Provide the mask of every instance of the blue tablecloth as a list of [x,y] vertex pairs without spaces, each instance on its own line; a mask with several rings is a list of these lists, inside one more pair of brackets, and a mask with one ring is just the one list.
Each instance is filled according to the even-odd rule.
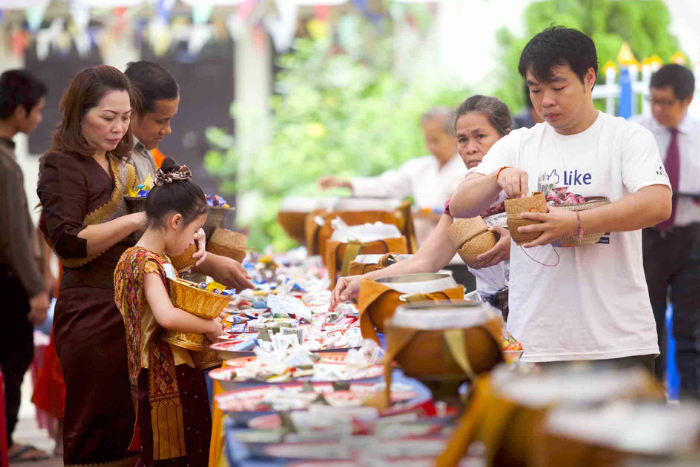
[[[269,458],[253,457],[244,444],[236,439],[235,434],[240,431],[244,431],[249,428],[237,426],[229,417],[225,422],[225,451],[230,467],[283,467],[290,462]],[[417,394],[416,400],[426,400],[431,399],[432,395],[429,389],[421,383],[415,379],[405,376],[401,370],[394,370],[392,377],[392,381],[406,384],[411,386]]]

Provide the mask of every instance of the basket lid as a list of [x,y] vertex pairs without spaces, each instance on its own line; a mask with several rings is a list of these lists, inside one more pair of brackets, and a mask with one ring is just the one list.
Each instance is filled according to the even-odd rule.
[[384,285],[398,292],[406,294],[427,293],[431,293],[457,287],[458,284],[450,274],[432,273],[424,273],[420,274],[414,274],[394,276],[377,279],[375,281]]
[[694,404],[679,406],[671,406],[664,404],[634,403],[626,401],[585,409],[580,408],[576,409],[567,408],[557,409],[548,414],[546,421],[546,429],[551,434],[611,448],[621,451],[649,455],[681,454],[691,452],[697,449],[700,438],[700,407]]
[[501,395],[527,406],[541,407],[553,404],[565,404],[571,406],[583,406],[602,402],[627,398],[634,394],[650,394],[650,376],[647,371],[641,368],[621,368],[603,363],[594,365],[574,363],[566,364],[562,363],[561,367],[549,369],[539,374],[526,374],[516,373],[506,368],[495,369],[492,373],[494,386]]
[[329,210],[335,202],[337,198],[323,198],[301,197],[286,197],[281,202],[279,211],[286,212],[295,212],[310,213],[315,210],[320,209]]
[[483,325],[497,317],[492,307],[488,303],[469,301],[465,300],[457,302],[429,302],[408,304],[398,307],[389,322],[391,326],[403,328],[431,330],[454,329],[462,329],[476,327]]
[[[368,254],[366,255],[359,255],[355,257],[354,262],[362,264],[376,264],[379,260],[385,256],[385,254]],[[395,255],[399,260],[403,261],[409,259],[414,255],[403,254]]]
[[333,205],[333,211],[386,211],[390,212],[393,211],[400,206],[402,202],[400,199],[380,198],[362,198],[358,197],[354,198],[348,197],[350,198],[339,198]]
[[454,246],[454,247],[459,249],[465,242],[473,238],[478,234],[487,231],[488,227],[480,215],[476,217],[465,219],[458,219],[453,222],[453,224],[448,227],[448,235]]

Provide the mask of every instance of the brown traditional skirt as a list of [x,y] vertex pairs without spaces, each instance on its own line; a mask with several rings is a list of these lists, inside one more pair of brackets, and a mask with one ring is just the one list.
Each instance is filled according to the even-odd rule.
[[67,467],[84,465],[97,466],[107,465],[111,467],[134,466],[137,460],[134,453],[128,451],[134,427],[135,417],[130,391],[125,330],[122,317],[114,301],[114,292],[113,288],[72,287],[61,290],[55,309],[54,332],[57,352],[61,365],[66,386],[66,400],[64,424],[64,462]]
[[176,375],[183,411],[183,421],[185,429],[185,444],[187,456],[157,461],[153,461],[154,437],[151,422],[151,408],[149,400],[149,369],[142,369],[139,375],[138,388],[138,417],[141,445],[141,455],[137,467],[183,466],[208,466],[212,424],[211,414],[205,378],[202,371],[185,365],[178,365],[176,369]]

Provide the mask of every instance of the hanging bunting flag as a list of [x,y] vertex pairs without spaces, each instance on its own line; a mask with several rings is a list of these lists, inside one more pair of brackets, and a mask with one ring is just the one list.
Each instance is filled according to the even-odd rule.
[[69,3],[69,12],[74,23],[78,30],[78,31],[82,31],[86,29],[88,25],[90,18],[90,12],[89,7],[84,5],[80,0],[71,0]]
[[175,4],[176,0],[158,0],[157,9],[157,17],[162,18],[165,22],[169,22],[171,17],[173,8]]
[[330,28],[328,22],[319,20],[315,18],[310,20],[306,23],[307,29],[309,33],[313,39],[320,39],[328,37],[330,33]]
[[314,8],[316,20],[317,19],[321,21],[325,21],[328,19],[330,12],[331,7],[327,5],[316,5]]
[[148,34],[149,42],[153,50],[155,55],[159,57],[165,55],[169,48],[172,39],[172,35],[167,23],[163,17],[159,16],[150,21],[148,28]]
[[263,20],[264,25],[271,37],[276,51],[280,53],[285,53],[292,47],[296,31],[298,16],[298,7],[295,3],[284,0],[276,0],[276,16],[268,15]]
[[380,24],[382,20],[382,15],[378,13],[372,11],[368,4],[368,0],[353,0],[353,3],[358,10],[376,26]]
[[250,17],[256,6],[258,0],[247,0],[241,4],[237,6],[236,11],[236,15],[240,17],[241,19],[246,20]]
[[267,46],[267,34],[264,27],[258,24],[253,27],[252,32],[252,37],[253,43],[256,49],[260,51],[264,50]]
[[196,57],[213,36],[212,28],[207,25],[203,25],[194,25],[190,31],[188,46],[188,53],[192,56]]
[[65,22],[63,18],[56,18],[51,23],[49,27],[38,31],[35,37],[37,58],[42,61],[49,57],[52,45],[58,46],[59,37],[64,30]]
[[337,29],[339,45],[347,52],[352,55],[360,50],[362,42],[360,30],[361,17],[358,15],[344,15],[340,18]]
[[90,12],[89,8],[79,0],[71,0],[69,4],[69,12],[73,21],[73,26],[71,30],[76,49],[81,57],[87,57],[91,51],[92,41],[87,30],[90,18]]
[[18,28],[12,34],[10,38],[11,49],[14,56],[18,58],[22,57],[28,45],[29,38],[29,34],[27,30]]
[[230,36],[233,41],[237,41],[241,39],[244,35],[246,31],[246,26],[244,18],[237,14],[232,14],[227,18],[226,23],[226,27]]
[[199,24],[207,24],[213,12],[214,7],[210,4],[201,4],[199,5],[193,5],[192,8],[193,23],[196,25]]
[[38,31],[40,29],[43,19],[45,11],[49,3],[49,0],[43,0],[38,2],[26,9],[25,13],[29,29],[33,33]]

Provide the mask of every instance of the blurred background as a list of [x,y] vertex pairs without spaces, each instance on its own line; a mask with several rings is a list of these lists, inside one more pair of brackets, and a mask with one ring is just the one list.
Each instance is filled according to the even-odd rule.
[[[428,109],[440,105],[455,107],[473,93],[492,94],[504,100],[517,115],[524,107],[523,81],[517,72],[517,61],[524,44],[536,33],[552,24],[574,27],[594,37],[601,66],[596,93],[598,108],[624,116],[650,112],[644,99],[650,73],[664,63],[678,62],[700,71],[700,11],[697,0],[137,0],[0,0],[0,69],[26,68],[48,84],[49,94],[43,124],[28,138],[16,138],[30,205],[38,202],[35,192],[39,157],[48,149],[50,134],[58,120],[58,100],[74,75],[87,65],[108,64],[124,70],[128,61],[147,60],[161,64],[175,76],[181,88],[181,104],[169,135],[159,147],[161,152],[189,166],[206,192],[220,194],[236,207],[234,227],[248,232],[251,246],[261,249],[271,244],[278,251],[296,246],[275,221],[280,201],[287,196],[328,196],[349,194],[349,189],[320,193],[315,182],[321,175],[372,176],[426,153],[419,118]],[[700,114],[700,101],[696,99],[690,113]]]

